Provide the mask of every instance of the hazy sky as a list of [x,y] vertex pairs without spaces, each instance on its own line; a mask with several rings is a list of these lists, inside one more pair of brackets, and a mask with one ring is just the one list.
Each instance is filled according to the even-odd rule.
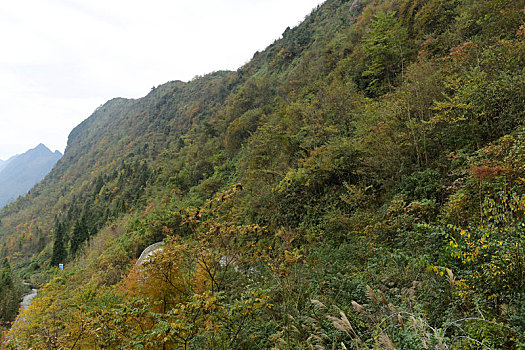
[[246,63],[257,50],[261,51],[279,37],[287,26],[294,27],[323,0],[55,0],[0,1],[0,160],[44,143],[51,149],[63,152],[71,129],[89,116],[96,108],[112,97],[128,97],[135,98],[143,96],[153,87],[171,80],[189,80],[194,76],[224,69],[234,70]]

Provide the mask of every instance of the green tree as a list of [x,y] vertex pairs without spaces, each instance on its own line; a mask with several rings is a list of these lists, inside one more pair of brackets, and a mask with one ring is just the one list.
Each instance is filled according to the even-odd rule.
[[13,274],[9,263],[7,259],[4,259],[0,266],[0,322],[12,321],[16,316],[18,309],[19,305],[19,301],[21,294],[19,288],[17,288]]
[[86,216],[83,214],[79,220],[75,224],[73,228],[72,236],[70,242],[70,255],[75,256],[77,252],[80,247],[89,237],[90,232],[86,220]]
[[256,109],[254,110],[250,110],[245,113],[240,117],[232,121],[228,127],[226,131],[225,140],[225,147],[230,153],[234,153],[239,150],[242,144],[250,135],[257,127],[257,122],[260,116],[260,111]]
[[393,11],[387,12],[380,12],[372,22],[372,28],[367,34],[364,40],[363,49],[366,59],[366,70],[361,74],[368,82],[366,90],[370,96],[379,96],[391,90],[395,84],[396,77],[399,73],[403,74],[403,67],[408,55],[408,38],[406,30],[397,20]]
[[54,236],[54,242],[53,249],[52,253],[51,266],[56,266],[60,263],[64,262],[67,256],[67,253],[65,247],[65,239],[66,229],[65,224],[56,219],[55,223]]

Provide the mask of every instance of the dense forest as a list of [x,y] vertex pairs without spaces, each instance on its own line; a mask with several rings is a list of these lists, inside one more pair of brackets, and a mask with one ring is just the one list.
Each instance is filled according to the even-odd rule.
[[[3,347],[14,349],[521,349],[525,347],[525,47],[525,2],[521,0],[327,0],[294,28],[287,28],[279,39],[235,72],[220,71],[185,82],[173,81],[154,88],[141,100],[115,99],[104,104],[71,132],[65,154],[48,176],[27,194],[0,210],[0,317],[5,330]],[[11,327],[21,292],[20,278],[40,287],[38,296]],[[163,241],[162,249],[137,265],[137,259],[146,246]]]

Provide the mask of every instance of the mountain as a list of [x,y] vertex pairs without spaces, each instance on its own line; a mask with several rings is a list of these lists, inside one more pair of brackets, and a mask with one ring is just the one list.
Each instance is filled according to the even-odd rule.
[[11,157],[5,161],[1,160],[0,161],[0,172],[14,159],[19,155],[15,155]]
[[12,157],[0,165],[0,208],[16,199],[18,196],[26,194],[33,186],[44,178],[63,155],[58,151],[52,152],[44,144],[39,144],[38,146],[20,155]]
[[[36,300],[8,335],[11,348],[179,348],[196,349],[411,348],[447,348],[476,349],[481,344],[494,349],[520,349],[525,342],[524,250],[525,180],[525,14],[522,0],[328,0],[312,11],[298,27],[286,29],[276,41],[235,72],[219,71],[186,82],[172,81],[158,86],[141,99],[111,99],[71,132],[65,154],[50,173],[26,195],[0,210],[0,254],[9,260],[8,269],[42,287]],[[144,248],[161,240],[165,243],[149,262],[136,264]]]

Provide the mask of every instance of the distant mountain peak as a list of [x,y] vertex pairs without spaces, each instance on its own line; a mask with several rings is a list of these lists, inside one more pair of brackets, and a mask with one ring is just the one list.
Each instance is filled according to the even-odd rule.
[[10,158],[8,161],[0,163],[0,208],[15,199],[19,196],[24,194],[47,175],[62,155],[59,151],[52,152],[49,148],[40,142],[35,148],[31,149],[24,153]]
[[29,152],[33,150],[45,151],[49,153],[53,153],[47,146],[42,143],[39,144],[34,148],[28,151]]

